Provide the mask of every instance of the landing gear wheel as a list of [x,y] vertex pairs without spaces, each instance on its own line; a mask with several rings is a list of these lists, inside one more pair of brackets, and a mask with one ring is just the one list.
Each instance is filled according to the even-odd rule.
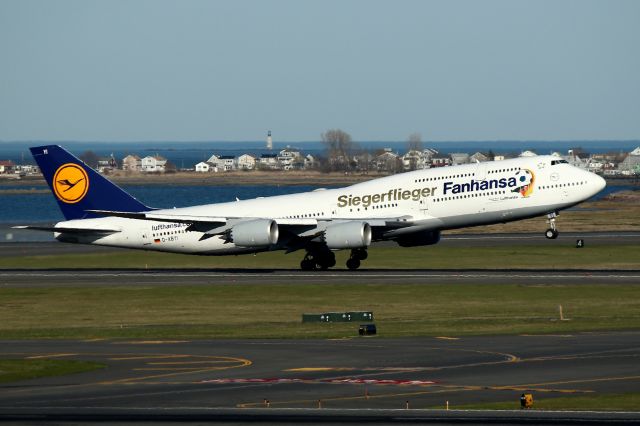
[[360,260],[355,258],[349,258],[346,263],[347,268],[350,270],[355,270],[359,268],[360,264]]
[[368,253],[366,249],[362,248],[360,249],[353,249],[350,257],[355,258],[361,261],[366,260],[368,257]]
[[547,214],[548,221],[550,228],[548,228],[545,232],[545,237],[548,239],[555,239],[558,237],[559,233],[557,229],[556,223],[556,219],[558,215],[558,213],[554,212]]
[[314,270],[316,265],[314,261],[310,259],[306,258],[302,260],[300,264],[301,269],[307,271]]

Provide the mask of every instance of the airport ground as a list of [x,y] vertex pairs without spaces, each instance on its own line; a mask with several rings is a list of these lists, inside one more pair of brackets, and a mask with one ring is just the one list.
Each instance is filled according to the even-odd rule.
[[[602,224],[609,220],[605,207],[563,213],[565,230],[556,241],[545,240],[540,233],[520,233],[530,226],[522,222],[507,225],[510,233],[446,234],[437,246],[401,250],[386,243],[372,248],[360,271],[346,271],[340,262],[335,271],[299,272],[297,254],[268,253],[241,257],[198,257],[54,243],[0,243],[1,357],[29,361],[44,359],[95,362],[107,367],[70,375],[15,381],[0,385],[0,420],[39,419],[73,423],[130,420],[137,413],[139,421],[260,421],[377,422],[500,423],[578,424],[603,420],[625,424],[640,422],[640,379],[637,368],[640,344],[640,234],[636,229],[635,202],[623,199],[616,202],[630,210],[619,213],[623,226],[602,232],[573,231],[583,219]],[[358,323],[301,324],[302,312],[373,310],[378,336],[357,337]],[[610,413],[548,414],[550,418],[536,418],[539,412],[491,412],[441,411],[449,400],[450,408],[517,408],[522,392],[533,392],[536,408],[549,410],[594,409]],[[611,410],[637,412],[633,414],[613,414]],[[576,248],[577,239],[585,240],[583,248]]]

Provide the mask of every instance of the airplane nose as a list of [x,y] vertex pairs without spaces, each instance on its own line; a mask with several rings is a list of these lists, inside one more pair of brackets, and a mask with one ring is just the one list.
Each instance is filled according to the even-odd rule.
[[596,184],[597,192],[599,192],[603,190],[606,186],[606,180],[600,176],[599,175],[595,175],[594,179]]

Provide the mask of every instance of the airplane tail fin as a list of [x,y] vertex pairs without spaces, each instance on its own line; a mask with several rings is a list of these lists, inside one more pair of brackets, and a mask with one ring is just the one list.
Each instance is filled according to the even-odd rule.
[[152,210],[140,202],[60,146],[54,145],[29,148],[55,198],[63,214],[67,220],[99,217],[98,215],[87,210],[114,210],[126,212],[138,212]]

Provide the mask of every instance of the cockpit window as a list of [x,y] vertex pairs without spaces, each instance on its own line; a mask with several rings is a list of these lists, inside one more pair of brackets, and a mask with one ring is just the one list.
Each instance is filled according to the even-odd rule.
[[562,164],[569,164],[568,161],[561,159],[559,160],[552,160],[551,163],[552,167],[553,165]]

